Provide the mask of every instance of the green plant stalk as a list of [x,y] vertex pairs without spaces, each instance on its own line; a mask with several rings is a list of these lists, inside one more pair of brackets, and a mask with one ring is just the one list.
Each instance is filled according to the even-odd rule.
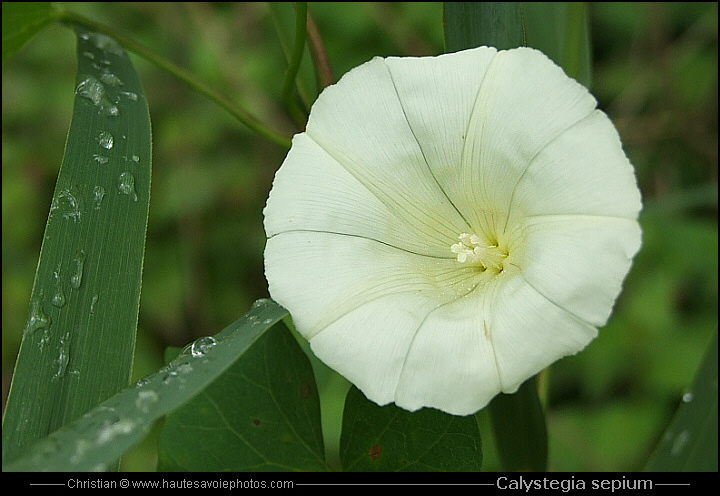
[[567,10],[565,30],[564,57],[563,58],[565,73],[579,81],[581,64],[581,52],[583,45],[582,41],[584,28],[586,21],[586,4],[583,2],[569,2],[567,5]]
[[304,129],[306,122],[306,117],[298,105],[294,98],[293,90],[295,85],[295,80],[299,70],[304,50],[307,30],[307,2],[296,2],[296,26],[294,47],[289,61],[289,65],[284,79],[282,91],[283,98],[291,116],[300,127]]
[[59,14],[58,20],[66,23],[80,25],[90,30],[110,36],[125,48],[164,70],[215,103],[247,127],[270,141],[286,149],[290,148],[291,140],[279,132],[268,127],[247,111],[231,101],[226,97],[195,77],[163,58],[157,55],[145,47],[131,40],[109,27],[93,21],[73,12],[64,11]]

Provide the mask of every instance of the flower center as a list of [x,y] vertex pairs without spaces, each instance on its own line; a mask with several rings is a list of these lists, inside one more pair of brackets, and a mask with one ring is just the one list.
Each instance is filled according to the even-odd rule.
[[507,254],[500,251],[498,245],[487,245],[481,238],[474,234],[463,233],[458,236],[460,242],[453,244],[450,248],[451,252],[457,255],[457,262],[462,263],[475,264],[479,263],[486,269],[493,269],[499,272],[503,272],[503,265]]

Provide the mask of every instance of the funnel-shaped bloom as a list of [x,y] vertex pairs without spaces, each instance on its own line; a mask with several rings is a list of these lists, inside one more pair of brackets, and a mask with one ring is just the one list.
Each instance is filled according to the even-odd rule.
[[411,411],[428,405],[459,416],[472,413],[486,405],[498,392],[514,392],[522,382],[563,356],[580,351],[597,335],[597,327],[605,325],[642,238],[637,219],[642,203],[632,167],[623,152],[617,132],[589,92],[538,51],[526,47],[505,51],[484,47],[436,57],[374,59],[350,71],[338,83],[325,89],[313,106],[306,131],[294,137],[292,147],[277,174],[264,214],[267,239],[265,262],[270,295],[290,311],[296,326],[318,357],[352,382],[370,399],[381,405],[392,402]]

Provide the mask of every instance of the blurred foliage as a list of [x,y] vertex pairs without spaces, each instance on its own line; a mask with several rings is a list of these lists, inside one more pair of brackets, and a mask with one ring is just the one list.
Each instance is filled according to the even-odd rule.
[[[545,378],[550,470],[640,470],[671,419],[717,328],[717,112],[717,3],[599,3],[590,5],[594,95],[616,124],[636,170],[646,207],[641,217],[645,240],[610,322],[584,352],[556,363]],[[262,208],[285,151],[249,132],[204,98],[155,67],[130,54],[147,93],[153,128],[154,171],[134,377],[139,378],[161,367],[164,347],[181,346],[200,336],[213,334],[246,312],[255,299],[267,296],[262,257],[264,243]],[[28,309],[33,276],[72,111],[76,60],[74,34],[63,26],[51,25],[4,65],[2,90],[3,406]],[[62,6],[117,29],[194,74],[289,135],[299,131],[283,109],[281,93],[286,61],[266,3],[69,3]],[[443,52],[442,7],[440,3],[310,3],[309,9],[325,42],[334,78],[377,55],[435,55]],[[153,450],[141,447],[123,463],[126,470],[154,469]],[[484,454],[484,471],[500,467],[490,448]],[[482,444],[493,446],[487,433]]]

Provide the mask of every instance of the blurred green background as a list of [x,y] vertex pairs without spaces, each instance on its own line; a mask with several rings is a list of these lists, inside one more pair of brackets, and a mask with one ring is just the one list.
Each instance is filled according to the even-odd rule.
[[[556,363],[547,376],[547,410],[551,470],[639,470],[668,425],[718,325],[717,159],[718,71],[717,44],[718,5],[714,3],[595,3],[589,5],[594,61],[592,91],[619,129],[627,153],[635,166],[645,205],[641,220],[645,239],[610,322],[584,352]],[[162,366],[165,346],[181,346],[200,336],[214,334],[247,311],[255,299],[268,296],[263,271],[262,208],[285,151],[250,132],[209,101],[154,66],[131,54],[147,94],[153,126],[153,180],[134,375],[138,379]],[[4,404],[27,313],[40,246],[72,112],[76,70],[74,33],[63,26],[51,25],[3,66],[2,97],[2,391]],[[285,112],[280,94],[286,62],[267,3],[62,3],[63,7],[113,27],[201,78],[289,136],[298,131]],[[335,80],[348,70],[378,55],[435,55],[443,52],[442,3],[309,3],[309,9],[324,40]],[[152,437],[123,463],[127,470],[153,469]],[[500,469],[487,435],[485,470]]]

